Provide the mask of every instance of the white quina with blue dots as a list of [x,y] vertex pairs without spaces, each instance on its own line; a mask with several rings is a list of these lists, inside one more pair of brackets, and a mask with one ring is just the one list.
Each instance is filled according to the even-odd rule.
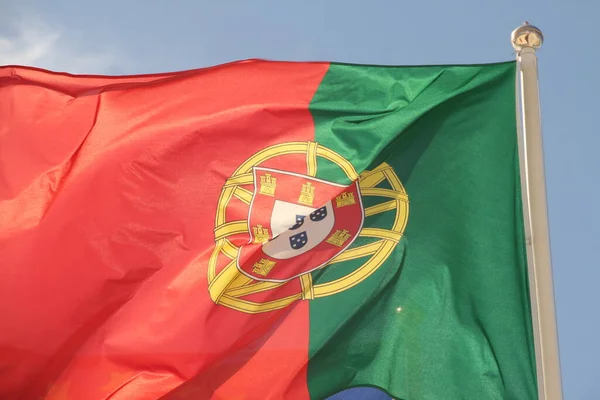
[[313,208],[277,200],[276,199],[271,219],[271,224],[274,239],[268,242],[263,245],[263,250],[266,255],[276,259],[288,259],[304,253],[314,248],[326,238],[330,233],[335,223],[335,217],[331,201],[319,208]]

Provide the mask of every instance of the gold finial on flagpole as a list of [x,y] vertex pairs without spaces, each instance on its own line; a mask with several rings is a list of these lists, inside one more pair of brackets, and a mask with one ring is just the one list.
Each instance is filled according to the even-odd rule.
[[526,21],[525,23],[513,31],[511,35],[511,40],[513,47],[516,51],[520,51],[526,47],[531,48],[535,50],[539,49],[543,43],[543,36],[542,31],[538,28],[530,24]]

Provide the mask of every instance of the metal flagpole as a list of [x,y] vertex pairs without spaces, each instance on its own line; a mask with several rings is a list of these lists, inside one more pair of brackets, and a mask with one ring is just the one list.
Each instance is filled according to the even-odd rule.
[[517,104],[520,104],[520,128],[519,141],[526,243],[535,347],[539,400],[562,400],[562,391],[554,298],[545,184],[543,150],[536,50],[542,46],[543,35],[540,29],[526,23],[512,32],[511,39],[513,46],[517,52],[518,78],[520,90],[520,98],[517,93]]

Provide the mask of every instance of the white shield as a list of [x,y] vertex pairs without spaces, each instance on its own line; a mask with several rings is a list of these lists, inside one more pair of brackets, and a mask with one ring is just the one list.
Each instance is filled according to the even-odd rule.
[[[272,213],[271,220],[271,227],[274,238],[263,245],[263,250],[266,255],[276,259],[288,259],[299,255],[311,250],[324,240],[330,234],[335,222],[335,218],[332,205],[330,200],[323,208],[327,211],[325,212],[321,211],[321,215],[312,215],[316,218],[311,218],[311,213],[316,212],[317,208],[308,207],[292,203],[276,200]],[[291,229],[299,222],[299,217],[303,217],[300,226],[295,229]]]

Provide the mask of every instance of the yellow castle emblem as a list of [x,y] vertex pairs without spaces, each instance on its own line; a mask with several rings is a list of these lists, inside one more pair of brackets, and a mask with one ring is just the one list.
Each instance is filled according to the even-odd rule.
[[344,206],[356,204],[356,201],[354,197],[354,193],[343,192],[338,196],[335,198],[336,202],[336,206],[339,208]]
[[275,266],[276,262],[268,259],[262,258],[261,260],[254,264],[253,272],[262,276],[267,276],[274,266]]
[[348,231],[348,230],[343,229],[345,230],[336,230],[336,232],[328,238],[326,242],[333,245],[340,247],[341,247],[349,240],[351,236]]
[[309,182],[308,182],[304,184],[303,183],[300,196],[298,202],[304,204],[312,206],[313,204],[315,193],[315,186],[313,185]]
[[255,243],[264,243],[268,241],[269,239],[269,230],[261,225],[260,224],[253,227],[254,244]]
[[271,196],[274,196],[276,187],[276,182],[277,178],[273,177],[268,173],[263,174],[265,175],[260,176],[260,191],[259,189],[260,194]]

